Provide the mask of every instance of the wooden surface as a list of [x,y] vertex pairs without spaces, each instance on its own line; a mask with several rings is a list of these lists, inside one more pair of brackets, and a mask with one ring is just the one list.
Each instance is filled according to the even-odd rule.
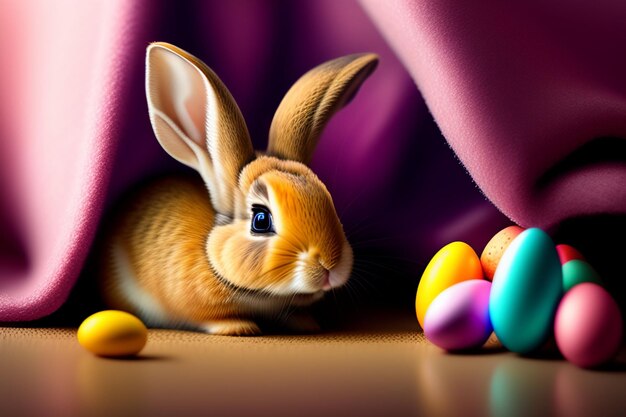
[[478,353],[459,355],[446,354],[424,340],[412,324],[405,329],[396,325],[393,331],[370,330],[346,331],[304,336],[268,336],[248,338],[221,337],[181,331],[150,330],[148,345],[136,359],[107,359],[94,356],[81,348],[76,341],[76,328],[0,328],[0,416],[122,416],[126,415],[165,416],[205,415],[224,416],[312,416],[349,415],[358,416],[489,416],[556,415],[561,416],[626,415],[626,368],[619,361],[600,371],[581,370],[553,355],[531,358],[523,358],[492,346]]

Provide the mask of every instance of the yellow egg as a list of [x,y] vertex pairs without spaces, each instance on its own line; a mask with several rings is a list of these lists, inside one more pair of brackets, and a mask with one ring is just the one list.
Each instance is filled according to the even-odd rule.
[[456,241],[445,246],[437,252],[426,267],[419,283],[416,298],[416,313],[419,322],[423,329],[424,317],[429,306],[434,299],[445,289],[457,283],[472,279],[483,279],[483,273],[481,263],[475,251],[466,243]]
[[141,351],[146,344],[148,331],[142,321],[133,315],[126,312],[114,310],[106,310],[93,314],[83,321],[78,330],[77,336],[79,342],[85,349],[97,355],[114,357],[135,355]]

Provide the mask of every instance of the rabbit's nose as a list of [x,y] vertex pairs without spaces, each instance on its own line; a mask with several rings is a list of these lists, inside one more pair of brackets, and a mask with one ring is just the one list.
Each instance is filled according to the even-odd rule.
[[331,289],[332,288],[332,284],[330,278],[330,271],[326,269],[324,269],[324,272],[322,284],[322,290],[326,291]]

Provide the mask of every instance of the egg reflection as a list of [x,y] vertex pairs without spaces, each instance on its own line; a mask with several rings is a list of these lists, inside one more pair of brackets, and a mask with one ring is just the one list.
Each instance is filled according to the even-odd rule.
[[499,362],[492,376],[490,383],[490,415],[511,417],[520,416],[533,416],[556,415],[556,410],[553,404],[553,397],[555,381],[555,369],[559,364],[545,361],[525,359],[517,357],[508,356]]
[[556,356],[556,347],[552,346],[544,352],[546,357],[527,358],[502,350],[483,350],[470,354],[449,354],[431,345],[421,346],[415,351],[416,363],[416,397],[421,415],[436,416],[464,416],[468,415],[485,416],[557,416],[622,415],[625,408],[623,390],[626,373],[626,367],[614,363],[611,368],[600,371],[583,370]]

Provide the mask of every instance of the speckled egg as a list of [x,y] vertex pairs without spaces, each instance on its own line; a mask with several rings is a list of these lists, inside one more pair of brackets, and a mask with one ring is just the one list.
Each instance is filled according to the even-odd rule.
[[597,284],[591,283],[583,283],[577,285],[567,292],[560,303],[556,315],[554,325],[555,338],[560,351],[567,360],[581,367],[594,367],[610,361],[616,354],[621,346],[623,326],[621,313],[616,303],[607,291]]
[[549,336],[553,326],[554,315],[562,293],[562,275],[561,264],[553,242],[545,232],[537,228],[532,228],[524,231],[516,237],[502,256],[494,277],[490,298],[490,315],[496,336],[507,349],[519,353],[528,353],[539,347]]
[[584,256],[575,248],[569,245],[565,244],[558,244],[556,248],[558,255],[562,264],[564,264],[572,260],[585,260]]
[[452,351],[465,350],[480,347],[486,342],[493,330],[489,315],[489,296],[491,288],[491,282],[484,280],[469,280],[455,284],[444,290],[432,301],[426,313],[424,321],[424,334],[429,341],[445,350]]
[[514,238],[518,236],[524,229],[521,227],[513,225],[505,228],[492,237],[485,247],[481,255],[480,259],[486,278],[492,280],[497,267],[503,254]]
[[566,292],[573,288],[574,286],[584,282],[592,282],[601,285],[602,281],[593,267],[585,261],[578,259],[567,261],[562,267],[563,279],[563,291]]
[[136,355],[142,350],[146,343],[148,331],[142,321],[133,315],[126,312],[114,310],[106,310],[94,314],[85,319],[78,329],[77,337],[81,346],[93,353],[100,356],[115,357]]
[[483,279],[483,273],[480,261],[474,250],[466,243],[456,241],[445,246],[436,253],[425,269],[420,280],[416,296],[416,313],[420,326],[424,327],[424,317],[429,306],[434,299],[444,290],[454,284],[471,279]]

